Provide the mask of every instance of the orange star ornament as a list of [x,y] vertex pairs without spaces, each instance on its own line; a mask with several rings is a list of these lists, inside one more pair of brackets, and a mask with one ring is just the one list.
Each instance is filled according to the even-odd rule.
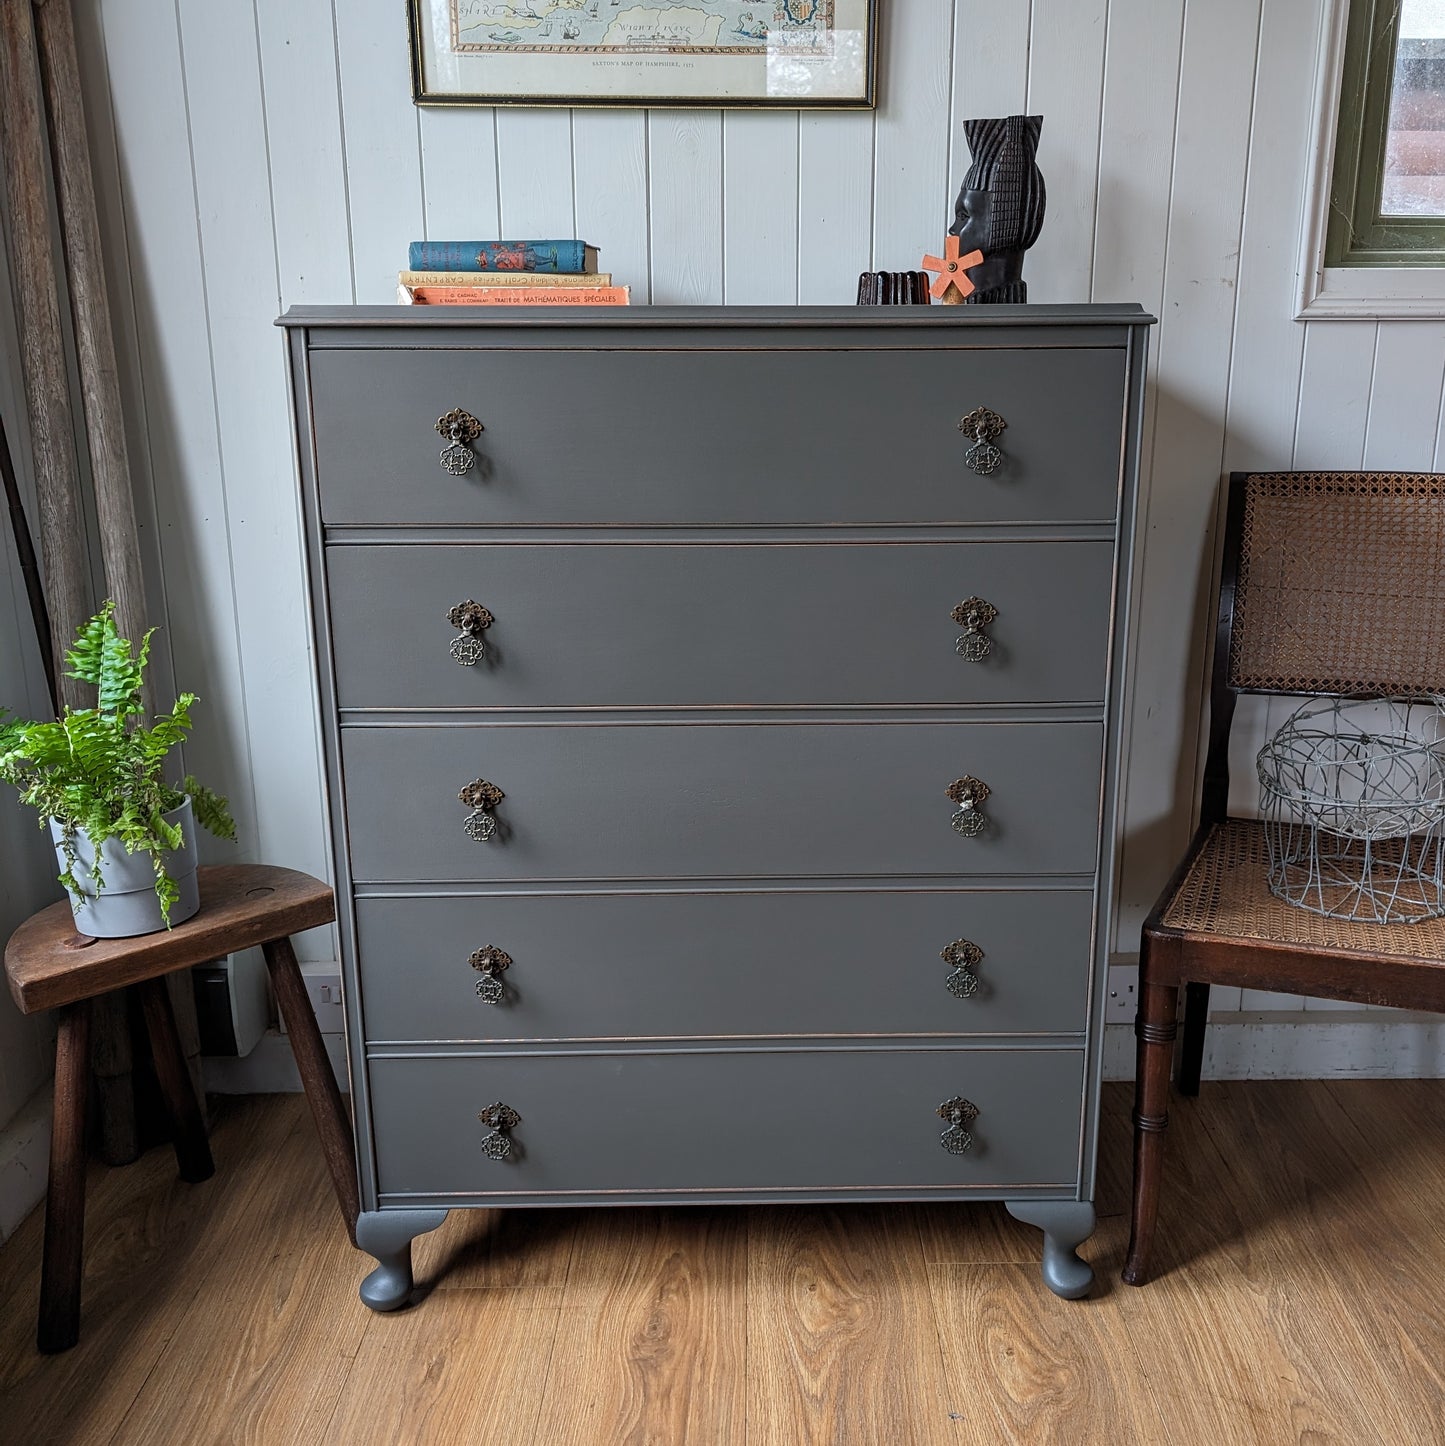
[[[923,269],[940,273],[931,286],[931,295],[947,304],[961,302],[976,289],[966,273],[971,268],[981,264],[984,259],[982,251],[976,249],[960,256],[960,239],[951,233],[946,239],[943,258],[928,255],[923,258]],[[957,289],[958,295],[955,299],[947,296],[950,288]]]

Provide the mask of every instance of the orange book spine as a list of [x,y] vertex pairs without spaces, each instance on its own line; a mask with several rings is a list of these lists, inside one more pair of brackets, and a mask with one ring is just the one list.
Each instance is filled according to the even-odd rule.
[[630,288],[625,286],[551,288],[514,286],[490,287],[415,286],[408,288],[416,304],[449,305],[629,305]]

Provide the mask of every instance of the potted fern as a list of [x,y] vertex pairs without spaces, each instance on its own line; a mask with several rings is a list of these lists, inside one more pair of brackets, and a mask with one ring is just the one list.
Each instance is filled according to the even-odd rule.
[[81,628],[67,656],[69,675],[97,688],[96,707],[77,710],[66,707],[58,721],[25,722],[0,709],[0,778],[19,789],[21,800],[38,810],[42,828],[50,827],[78,931],[96,937],[128,937],[167,928],[192,916],[200,906],[196,880],[195,823],[221,838],[234,839],[235,829],[226,801],[190,777],[173,786],[162,777],[169,752],[188,734],[194,694],[182,692],[171,711],[144,723],[141,699],[153,630],[146,632],[137,657],[131,643],[117,634],[111,601]]

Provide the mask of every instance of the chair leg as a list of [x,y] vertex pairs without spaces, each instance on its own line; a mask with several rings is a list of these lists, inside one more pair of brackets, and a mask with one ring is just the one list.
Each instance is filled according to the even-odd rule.
[[1168,1124],[1168,1096],[1178,1001],[1178,986],[1148,983],[1147,940],[1141,958],[1140,1007],[1136,1021],[1137,1051],[1133,1190],[1130,1244],[1122,1278],[1127,1284],[1142,1285],[1148,1277],[1148,1264],[1156,1221],[1165,1132]]
[[46,1354],[69,1350],[78,1341],[82,1277],[85,1174],[85,1125],[89,1066],[90,1000],[82,1000],[59,1010],[53,1102],[53,1115],[37,1335],[37,1348]]
[[1208,983],[1190,982],[1186,986],[1183,1030],[1176,1084],[1181,1095],[1193,1097],[1199,1094],[1209,1003],[1210,987]]
[[204,1121],[181,1045],[166,981],[162,976],[141,981],[139,990],[158,1081],[170,1118],[180,1177],[187,1182],[197,1183],[210,1178],[215,1172]]
[[359,1198],[356,1165],[350,1120],[342,1100],[289,938],[284,937],[262,945],[273,987],[349,1235],[355,1245]]

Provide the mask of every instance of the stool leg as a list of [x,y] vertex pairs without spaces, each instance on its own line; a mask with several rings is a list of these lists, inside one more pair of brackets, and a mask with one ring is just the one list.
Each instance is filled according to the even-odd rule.
[[142,981],[138,986],[158,1080],[170,1117],[180,1178],[193,1183],[206,1180],[214,1174],[214,1166],[203,1118],[180,1042],[166,979],[158,977]]
[[51,1144],[40,1293],[37,1345],[40,1352],[55,1353],[69,1349],[78,1341],[82,1275],[85,1173],[85,1127],[91,1009],[87,999],[59,1010]]
[[285,936],[262,946],[274,990],[351,1242],[356,1244],[356,1223],[359,1212],[359,1194],[351,1125],[324,1046],[290,939]]
[[1169,1087],[1178,1002],[1178,987],[1156,984],[1148,981],[1147,940],[1141,958],[1141,1001],[1136,1021],[1137,1049],[1133,1192],[1130,1242],[1122,1279],[1132,1285],[1142,1285],[1148,1277],[1148,1263],[1153,1241],[1168,1114]]

